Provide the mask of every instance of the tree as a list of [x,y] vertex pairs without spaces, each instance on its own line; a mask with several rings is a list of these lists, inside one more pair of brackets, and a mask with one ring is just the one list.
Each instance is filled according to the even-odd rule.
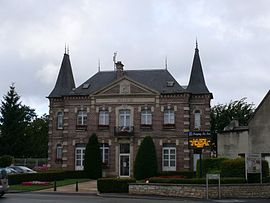
[[155,146],[151,136],[146,136],[143,140],[138,150],[137,155],[135,160],[134,171],[134,177],[138,180],[149,178],[157,175],[157,169],[158,165],[157,162],[157,158]]
[[234,101],[230,101],[230,103],[228,104],[219,104],[211,108],[211,131],[214,132],[219,132],[223,131],[224,127],[225,127],[234,119],[238,120],[239,121],[239,125],[244,126],[248,125],[248,122],[254,112],[254,104],[250,104],[246,102],[246,98],[242,98],[242,99]]
[[102,161],[101,156],[99,143],[97,137],[95,133],[93,133],[89,139],[87,146],[86,144],[84,163],[84,170],[88,178],[95,179],[102,177]]
[[27,142],[28,149],[27,153],[28,157],[39,158],[47,158],[48,154],[48,115],[44,114],[44,115],[40,117],[36,117],[28,126],[26,130],[26,134],[28,139]]
[[1,115],[0,119],[1,125],[0,150],[0,155],[6,154],[11,155],[15,157],[23,157],[27,155],[26,151],[27,151],[27,137],[25,129],[29,124],[31,122],[32,118],[36,116],[34,110],[27,106],[21,104],[19,96],[15,90],[15,86],[12,84],[8,93],[4,97],[4,99],[1,104],[0,111]]

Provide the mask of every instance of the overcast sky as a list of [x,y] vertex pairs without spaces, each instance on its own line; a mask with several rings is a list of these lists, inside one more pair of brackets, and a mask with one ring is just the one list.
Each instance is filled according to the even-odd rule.
[[64,53],[65,43],[69,44],[70,55],[76,86],[82,83],[98,71],[98,59],[101,63],[101,70],[113,70],[112,54],[117,50],[117,60],[121,60],[127,69],[137,69],[164,68],[164,61],[167,56],[169,70],[181,85],[187,85],[189,80],[196,39],[197,36],[204,74],[208,88],[214,95],[212,105],[246,97],[257,106],[270,88],[270,0],[217,0],[213,1],[205,0],[173,0],[129,0],[45,0],[41,1],[29,0],[0,0],[0,97],[2,98],[7,92],[11,83],[15,82],[16,90],[21,97],[22,103],[35,108],[38,114],[48,113],[48,99],[46,98],[54,87]]

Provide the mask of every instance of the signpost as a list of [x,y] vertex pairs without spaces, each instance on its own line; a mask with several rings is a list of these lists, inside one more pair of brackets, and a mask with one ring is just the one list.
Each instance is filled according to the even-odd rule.
[[261,154],[259,153],[254,154],[250,154],[246,153],[245,158],[245,164],[246,180],[248,180],[248,173],[260,173],[260,183],[262,183],[262,165]]
[[207,174],[206,177],[206,198],[208,199],[209,196],[208,195],[209,190],[207,189],[209,188],[208,185],[208,180],[218,180],[218,196],[219,200],[221,198],[220,187],[220,174]]
[[202,150],[205,149],[211,149],[211,132],[209,131],[192,131],[188,132],[188,148],[194,150],[194,152],[196,152],[200,154],[200,178],[202,178]]

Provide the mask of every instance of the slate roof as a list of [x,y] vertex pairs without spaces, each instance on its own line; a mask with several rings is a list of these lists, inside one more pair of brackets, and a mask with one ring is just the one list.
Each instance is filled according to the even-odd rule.
[[186,89],[187,91],[192,93],[193,94],[204,94],[209,93],[209,91],[206,85],[203,72],[199,54],[199,50],[196,42],[196,46],[195,53],[194,55],[192,68],[189,83],[187,89]]
[[[173,77],[169,72],[168,70],[161,69],[157,69],[153,70],[149,69],[151,70],[127,70],[123,72],[126,77],[131,79],[132,80],[148,87],[160,93],[179,93],[184,91],[184,90]],[[88,95],[104,87],[105,87],[114,81],[117,80],[117,72],[115,71],[102,71],[97,73],[77,88],[75,89],[74,94],[77,95]],[[172,87],[168,87],[166,83],[170,81],[174,82],[174,85]],[[89,84],[89,88],[83,88],[84,84]]]
[[67,95],[69,95],[72,90],[73,89],[75,88],[75,84],[72,71],[69,55],[65,53],[63,58],[61,66],[56,83],[54,88],[50,94],[49,94],[48,98],[55,97],[59,97]]

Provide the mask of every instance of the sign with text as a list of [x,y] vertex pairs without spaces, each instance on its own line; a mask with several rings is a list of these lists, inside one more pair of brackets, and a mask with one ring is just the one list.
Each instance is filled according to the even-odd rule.
[[247,173],[261,173],[261,155],[259,154],[247,154],[246,159],[246,167]]
[[211,132],[209,131],[197,131],[193,132],[188,132],[188,145],[189,149],[204,149],[211,148]]

